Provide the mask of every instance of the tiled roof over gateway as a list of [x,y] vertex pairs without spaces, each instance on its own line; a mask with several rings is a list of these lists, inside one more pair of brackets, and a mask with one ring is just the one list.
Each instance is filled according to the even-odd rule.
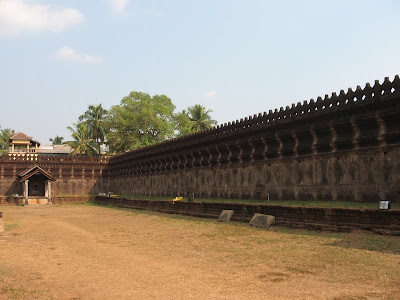
[[44,175],[47,179],[52,181],[56,181],[56,179],[48,172],[42,168],[38,165],[34,165],[34,166],[24,171],[20,174],[21,179],[20,181],[22,182],[28,179],[34,175],[39,174],[37,173]]
[[32,138],[28,136],[24,133],[22,132],[18,132],[11,135],[10,139],[15,140],[31,140]]

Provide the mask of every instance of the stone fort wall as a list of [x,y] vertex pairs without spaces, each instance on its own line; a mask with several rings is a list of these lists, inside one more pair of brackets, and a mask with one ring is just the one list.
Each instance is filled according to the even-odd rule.
[[383,83],[376,81],[373,86],[367,83],[363,90],[359,85],[355,91],[351,89],[313,100],[307,101],[283,108],[221,125],[209,130],[171,140],[113,157],[105,168],[102,176],[109,181],[109,190],[120,195],[129,194],[153,196],[174,196],[194,193],[195,197],[232,198],[250,198],[267,197],[271,199],[290,200],[374,201],[381,199],[397,201],[400,192],[400,79],[397,75],[392,82],[386,77]]
[[30,168],[37,164],[54,176],[57,181],[52,183],[52,197],[60,196],[85,195],[98,193],[106,189],[107,184],[102,184],[102,172],[108,161],[106,159],[88,158],[64,157],[24,155],[4,155],[0,156],[0,196],[10,196],[13,194],[23,195],[22,186],[19,180],[19,174],[25,170]]
[[0,155],[0,195],[22,194],[22,188],[18,176],[21,172],[37,164],[52,174],[58,180],[52,184],[52,196],[96,194],[109,191],[120,195],[169,196],[185,195],[192,192],[195,197],[232,198],[268,198],[275,200],[312,200],[368,202],[383,199],[397,201],[400,193],[400,79],[397,75],[392,82],[386,77],[383,83],[375,82],[372,87],[369,83],[362,89],[359,85],[355,91],[351,89],[313,100],[308,101],[221,125],[209,130],[178,138],[106,159],[40,156],[28,159],[24,156]]

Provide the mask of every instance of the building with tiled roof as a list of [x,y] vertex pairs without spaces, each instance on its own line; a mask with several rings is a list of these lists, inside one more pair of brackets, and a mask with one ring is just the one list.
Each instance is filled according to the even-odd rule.
[[22,132],[18,132],[13,134],[10,136],[10,144],[9,153],[15,154],[16,153],[36,153],[39,147],[40,147],[40,143],[39,142],[34,140],[29,136]]
[[38,149],[37,153],[40,155],[63,156],[67,156],[71,153],[72,149],[71,146],[64,144],[61,145],[41,145]]
[[34,140],[29,136],[22,132],[18,132],[11,135],[10,139],[10,143],[9,154],[35,154],[40,155],[63,156],[68,156],[71,151],[71,147],[68,145],[43,145],[41,146],[40,142]]

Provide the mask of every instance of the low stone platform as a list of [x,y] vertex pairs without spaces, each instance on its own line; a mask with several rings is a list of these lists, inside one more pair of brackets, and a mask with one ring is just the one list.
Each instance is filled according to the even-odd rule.
[[213,218],[218,218],[223,210],[233,210],[234,214],[232,220],[236,221],[249,222],[252,216],[257,213],[275,216],[275,224],[279,226],[283,226],[295,228],[304,228],[314,230],[324,230],[331,231],[348,232],[354,229],[361,229],[375,232],[380,234],[393,235],[400,235],[400,209],[385,210],[371,209],[326,208],[286,206],[278,205],[256,204],[226,203],[204,202],[177,202],[173,205],[171,201],[140,200],[123,198],[96,196],[94,202],[100,204],[143,210],[157,211],[165,213],[180,214],[198,217]]
[[49,204],[49,202],[47,198],[41,198],[37,197],[39,198],[28,198],[28,202],[25,204],[32,205],[38,204],[42,205]]

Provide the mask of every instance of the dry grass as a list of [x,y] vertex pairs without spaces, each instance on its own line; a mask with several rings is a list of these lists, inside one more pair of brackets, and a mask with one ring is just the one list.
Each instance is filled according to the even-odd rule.
[[356,299],[400,299],[400,239],[361,232],[347,233],[321,233],[275,227],[270,230],[261,230],[239,223],[224,224],[214,221],[144,212],[85,205],[26,207],[1,206],[5,230],[0,236],[0,299],[335,299],[339,300]]

